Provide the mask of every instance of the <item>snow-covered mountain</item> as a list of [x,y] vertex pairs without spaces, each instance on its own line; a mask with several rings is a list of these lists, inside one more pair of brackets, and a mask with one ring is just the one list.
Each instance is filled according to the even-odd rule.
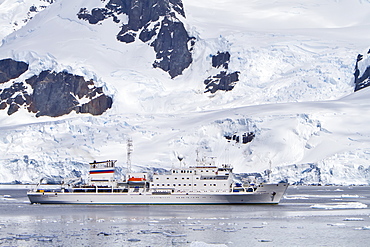
[[[0,182],[34,182],[44,176],[57,178],[85,174],[91,160],[118,159],[121,167],[125,167],[127,138],[131,137],[134,142],[133,165],[138,169],[168,168],[178,164],[177,155],[183,155],[187,164],[195,163],[197,152],[200,156],[217,157],[217,163],[232,163],[237,173],[257,172],[266,175],[268,169],[272,170],[271,179],[275,181],[287,180],[291,183],[366,184],[370,183],[370,132],[366,125],[370,121],[369,100],[370,88],[366,88],[370,61],[368,57],[370,0],[301,0],[297,1],[181,0],[120,1],[116,0],[30,0],[16,1],[0,0],[1,27],[0,65],[14,63],[15,67],[4,66],[0,71],[0,119],[1,123],[0,142]],[[19,73],[12,73],[19,67]]]

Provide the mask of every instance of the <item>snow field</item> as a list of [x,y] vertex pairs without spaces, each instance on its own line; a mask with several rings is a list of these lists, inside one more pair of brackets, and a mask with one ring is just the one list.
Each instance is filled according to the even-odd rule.
[[[4,153],[2,157],[0,182],[11,182],[19,179],[25,182],[37,181],[40,176],[58,177],[69,176],[76,165],[80,170],[85,171],[82,165],[95,160],[118,159],[121,167],[125,167],[127,138],[132,137],[134,141],[133,163],[139,169],[145,167],[170,167],[178,164],[177,155],[183,155],[187,164],[195,162],[197,149],[201,156],[217,157],[217,163],[233,163],[236,172],[263,172],[267,169],[273,169],[272,180],[296,182],[303,178],[308,183],[369,183],[369,163],[368,98],[369,90],[365,89],[353,94],[353,74],[357,53],[365,54],[368,46],[369,1],[336,0],[264,1],[207,1],[183,0],[187,18],[183,20],[190,34],[196,38],[193,55],[194,63],[175,79],[170,79],[167,73],[151,67],[155,57],[152,47],[139,41],[129,44],[117,42],[115,36],[128,18],[122,15],[119,25],[108,19],[96,25],[91,25],[75,16],[81,7],[91,8],[105,6],[101,1],[76,0],[72,1],[58,0],[40,13],[15,32],[1,31],[4,37],[0,51],[0,58],[12,58],[30,63],[30,70],[15,81],[21,81],[44,70],[67,71],[95,81],[114,101],[113,108],[98,118],[73,113],[57,119],[45,117],[35,118],[23,108],[9,118],[4,110],[0,112],[0,146]],[[240,71],[240,77],[233,91],[204,94],[203,80],[221,70],[212,68],[211,57],[219,51],[229,51],[231,55],[228,72]],[[1,20],[6,27],[21,19],[26,9],[9,4],[6,0],[0,4],[7,7]],[[253,131],[257,136],[249,145],[226,141],[225,134],[241,134]],[[35,172],[27,172],[35,167],[23,160],[25,156],[39,164]],[[360,65],[360,71],[364,71],[369,63],[366,55]],[[36,4],[35,0],[24,0],[29,4]],[[0,86],[2,88],[8,87],[9,83]]]

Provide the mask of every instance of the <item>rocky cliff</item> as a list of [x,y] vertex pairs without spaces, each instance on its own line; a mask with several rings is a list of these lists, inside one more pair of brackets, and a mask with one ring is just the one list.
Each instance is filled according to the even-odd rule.
[[241,73],[237,71],[235,72],[231,72],[231,73],[228,71],[229,67],[230,58],[231,56],[229,52],[218,52],[217,54],[212,56],[212,67],[219,69],[220,67],[221,71],[216,75],[210,76],[205,80],[204,81],[205,86],[206,84],[206,88],[205,92],[215,93],[219,90],[228,91],[232,90],[234,87],[236,82],[239,81],[239,73]]
[[[93,115],[100,115],[112,106],[112,98],[104,94],[102,88],[94,86],[94,82],[91,80],[87,81],[81,76],[71,74],[67,72],[62,72],[42,71],[39,75],[35,75],[25,80],[25,82],[10,81],[17,78],[25,72],[28,68],[28,64],[24,62],[15,61],[11,59],[0,60],[0,83],[9,82],[10,86],[0,91],[0,110],[7,110],[8,115],[12,115],[22,106],[28,109],[29,112],[35,113],[37,117],[42,116],[47,116],[56,117],[68,114],[73,111],[80,113],[89,113]],[[28,93],[28,89],[29,85],[32,89],[32,93]]]
[[127,15],[129,21],[123,24],[121,29],[116,37],[118,41],[126,43],[132,43],[138,39],[147,44],[153,47],[156,54],[156,59],[153,63],[153,68],[159,68],[167,72],[173,78],[181,74],[192,62],[191,48],[194,44],[194,38],[189,36],[182,22],[176,17],[179,15],[185,18],[185,14],[181,0],[148,0],[144,1],[132,0],[111,0],[102,8],[94,8],[90,11],[85,8],[81,8],[78,14],[78,18],[88,21],[91,24],[96,24],[111,17],[114,22],[119,23],[122,15]]
[[[359,68],[359,64],[363,59],[363,55],[361,54],[360,53],[357,57],[355,68],[354,79],[355,88],[354,90],[355,92],[366,87],[370,86],[370,66],[367,66],[363,73],[361,75]],[[370,54],[370,50],[369,49],[368,54]]]

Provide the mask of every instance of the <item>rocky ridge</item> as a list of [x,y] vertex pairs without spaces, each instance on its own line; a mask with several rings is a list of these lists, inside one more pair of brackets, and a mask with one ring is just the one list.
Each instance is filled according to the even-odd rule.
[[[355,67],[354,80],[355,88],[354,90],[355,92],[359,90],[367,87],[370,86],[370,66],[367,66],[364,72],[361,75],[359,68],[359,63],[363,60],[363,56],[362,54],[358,54]],[[370,49],[367,54],[369,55],[370,53]]]
[[177,16],[178,14],[185,19],[185,14],[181,0],[149,0],[145,1],[129,0],[125,1],[117,0],[111,0],[102,8],[94,8],[90,11],[85,8],[81,8],[77,14],[78,18],[88,21],[91,24],[96,24],[111,17],[114,22],[119,23],[122,15],[128,15],[128,23],[123,23],[121,29],[116,37],[119,42],[130,43],[134,42],[138,39],[154,48],[156,55],[156,59],[153,63],[153,68],[159,68],[167,72],[173,78],[181,74],[193,61],[191,53],[192,47],[195,43],[194,38],[189,36],[183,24]]
[[[23,82],[10,81],[15,79],[28,70],[28,63],[7,59],[0,60],[0,84],[10,83],[9,87],[0,90],[0,110],[7,110],[7,114],[11,115],[16,112],[21,107],[27,108],[29,112],[35,113],[37,117],[42,116],[47,116],[56,117],[71,113],[73,111],[80,113],[89,113],[93,115],[100,115],[112,106],[112,98],[104,94],[102,88],[94,86],[93,80],[86,81],[82,76],[74,75],[65,71],[61,72],[43,71],[38,75],[34,75]],[[31,85],[33,93],[29,94],[27,89]]]

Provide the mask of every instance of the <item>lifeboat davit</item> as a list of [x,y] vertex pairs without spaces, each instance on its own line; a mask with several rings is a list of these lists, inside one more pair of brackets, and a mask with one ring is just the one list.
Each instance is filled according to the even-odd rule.
[[128,183],[131,184],[144,184],[146,183],[146,179],[144,178],[140,178],[132,177],[128,179]]

